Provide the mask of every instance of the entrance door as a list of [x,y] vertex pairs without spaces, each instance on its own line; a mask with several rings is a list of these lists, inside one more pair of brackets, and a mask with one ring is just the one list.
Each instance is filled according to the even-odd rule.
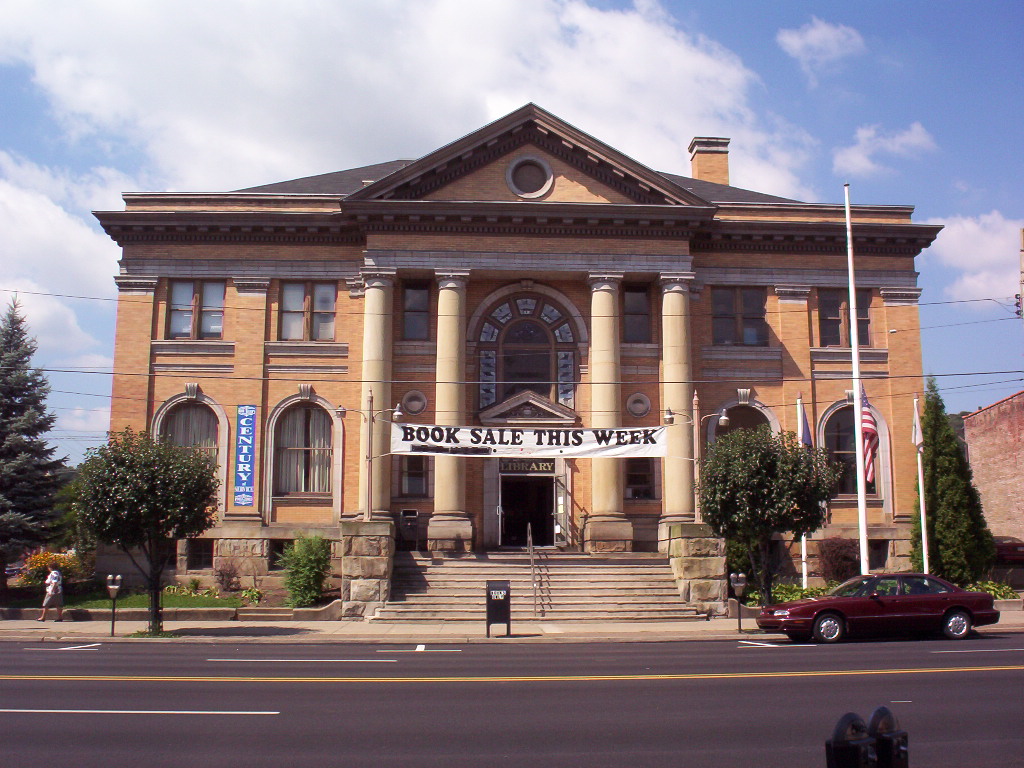
[[502,476],[501,481],[501,501],[502,519],[501,542],[503,546],[525,547],[527,543],[527,524],[531,526],[534,546],[554,546],[554,478],[550,476]]

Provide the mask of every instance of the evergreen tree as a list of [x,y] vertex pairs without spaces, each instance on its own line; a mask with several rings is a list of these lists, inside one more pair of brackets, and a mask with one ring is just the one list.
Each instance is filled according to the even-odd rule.
[[[984,577],[995,560],[995,544],[984,517],[979,494],[973,485],[972,472],[948,418],[934,378],[929,378],[922,417],[924,486],[929,548],[930,571],[957,584],[965,585]],[[917,569],[923,568],[921,547],[920,514],[914,516],[912,562]]]
[[[44,437],[54,425],[56,417],[46,411],[46,399],[49,393],[49,386],[42,372],[31,367],[31,360],[38,346],[29,336],[16,298],[8,307],[0,322],[0,566],[4,566],[25,549],[43,543],[56,514],[53,508],[53,496],[61,484],[60,470],[64,467],[64,459],[53,459],[55,448],[48,445]],[[0,579],[0,589],[6,589],[6,576]]]

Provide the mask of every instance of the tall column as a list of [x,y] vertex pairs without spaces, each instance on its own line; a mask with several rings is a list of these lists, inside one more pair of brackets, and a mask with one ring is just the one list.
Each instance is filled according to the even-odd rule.
[[[591,385],[591,428],[614,428],[621,425],[620,383],[619,302],[621,274],[590,275],[591,299],[591,341],[589,370]],[[625,515],[623,507],[624,489],[624,472],[621,460],[613,458],[596,458],[591,460],[592,490],[592,512],[587,529],[587,544],[590,551],[621,552],[632,550],[633,533],[632,525]]]
[[[453,426],[466,424],[465,350],[466,346],[466,286],[469,272],[445,272],[438,275],[436,386],[435,392],[436,424]],[[465,472],[465,457],[439,455],[434,458],[434,506],[427,533],[428,546],[431,550],[468,551],[472,549],[472,523],[466,511]]]
[[[365,289],[364,300],[361,409],[363,416],[360,443],[361,466],[359,491],[360,509],[366,511],[368,471],[372,472],[370,517],[390,519],[390,474],[387,456],[390,450],[390,418],[384,410],[395,405],[391,400],[394,272],[377,271],[363,274]],[[373,430],[373,456],[367,461],[369,431]],[[374,413],[368,412],[371,400]]]
[[662,275],[662,346],[663,408],[671,410],[676,416],[673,424],[667,427],[667,455],[664,460],[662,480],[663,493],[661,517],[659,523],[659,550],[665,551],[668,545],[669,525],[694,521],[694,419],[696,415],[693,411],[693,374],[691,343],[690,283],[694,277],[693,273]]

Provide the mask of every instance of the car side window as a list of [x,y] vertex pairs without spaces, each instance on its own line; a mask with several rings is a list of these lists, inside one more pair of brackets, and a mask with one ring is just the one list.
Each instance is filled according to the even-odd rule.
[[899,595],[899,581],[895,578],[880,578],[875,584],[873,591],[879,595],[884,596],[894,596]]
[[915,595],[934,594],[940,594],[950,591],[946,586],[934,580],[923,577],[904,577],[904,587],[907,594]]

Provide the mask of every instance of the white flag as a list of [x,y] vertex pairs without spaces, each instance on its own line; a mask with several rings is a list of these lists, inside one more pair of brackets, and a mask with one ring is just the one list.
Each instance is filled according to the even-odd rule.
[[920,422],[919,415],[915,403],[915,408],[913,425],[912,440],[918,451],[922,451],[924,443],[923,433]]

